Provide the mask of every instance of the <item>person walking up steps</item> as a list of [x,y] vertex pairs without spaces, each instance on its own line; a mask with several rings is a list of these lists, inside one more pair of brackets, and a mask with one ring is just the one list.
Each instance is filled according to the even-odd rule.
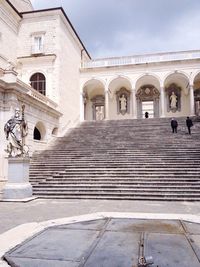
[[176,120],[173,118],[172,117],[171,123],[172,133],[177,133],[177,130],[178,124],[177,120]]
[[191,127],[193,126],[193,122],[192,121],[188,116],[186,120],[186,125],[188,129],[188,133],[191,134]]

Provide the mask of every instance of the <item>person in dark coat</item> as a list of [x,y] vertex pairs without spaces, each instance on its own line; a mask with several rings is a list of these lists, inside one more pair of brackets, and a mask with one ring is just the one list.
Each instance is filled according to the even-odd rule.
[[149,113],[147,112],[145,112],[145,118],[148,118],[149,117]]
[[172,117],[171,123],[172,133],[177,133],[177,130],[178,124],[177,120],[176,120],[173,118]]
[[191,134],[191,127],[193,126],[193,122],[192,121],[188,116],[186,120],[186,125],[188,129],[188,133]]

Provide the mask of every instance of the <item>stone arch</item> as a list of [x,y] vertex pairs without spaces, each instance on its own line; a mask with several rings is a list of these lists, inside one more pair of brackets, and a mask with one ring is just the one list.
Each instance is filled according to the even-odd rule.
[[157,75],[153,73],[145,73],[147,74],[142,74],[139,76],[138,77],[135,82],[135,88],[138,88],[140,81],[144,80],[145,81],[144,83],[154,84],[157,88],[160,88],[161,86],[161,78]]
[[145,117],[145,113],[148,112],[149,113],[149,117],[159,117],[160,115],[160,88],[161,80],[156,75],[146,74],[145,74],[140,76],[137,80],[135,85],[136,91],[137,110],[137,114],[138,118],[143,118]]
[[[167,113],[170,116],[177,116],[175,115],[183,116],[188,115],[190,111],[189,108],[190,104],[189,89],[189,76],[185,73],[177,71],[169,73],[165,78],[164,81],[164,90],[166,102],[165,105]],[[173,98],[174,100],[174,105],[173,102]]]
[[131,98],[132,86],[131,79],[126,77],[127,76],[118,75],[109,80],[108,84],[109,100],[110,113],[109,114],[110,119],[115,119],[130,118],[131,108]]
[[193,84],[194,86],[195,80],[199,79],[200,71],[200,70],[197,71],[192,74],[191,80],[191,84]]
[[34,128],[33,133],[33,139],[36,140],[41,141],[45,139],[46,134],[46,130],[45,125],[41,122],[37,122]]
[[107,83],[109,88],[110,85],[113,81],[122,78],[120,79],[127,80],[129,83],[131,89],[132,87],[132,79],[129,77],[125,75],[117,75],[115,76],[110,78]]
[[56,128],[53,128],[52,133],[53,136],[57,136],[58,134],[58,127],[54,127]]
[[101,83],[104,88],[105,86],[105,81],[103,79],[99,78],[94,78],[90,79],[84,82],[82,86],[81,87],[83,91],[85,87],[92,82],[96,82],[94,81],[99,82]]
[[121,76],[117,76],[111,79],[108,83],[108,87],[110,99],[113,100],[116,93],[118,91],[122,88],[124,88],[129,91],[131,92],[132,86],[131,80],[130,79],[126,79],[128,78],[124,76],[119,75]]
[[167,79],[171,76],[176,75],[177,76],[178,75],[184,79],[184,78],[188,80],[189,82],[190,76],[188,75],[189,74],[183,71],[172,71],[168,73],[163,77],[164,82],[163,83],[165,84]]
[[[98,79],[91,79],[87,81],[86,81],[83,86],[83,90],[82,95],[83,95],[84,115],[84,119],[87,120],[95,120],[98,118],[104,118],[105,116],[105,84],[102,80]],[[100,115],[100,113],[104,113]]]

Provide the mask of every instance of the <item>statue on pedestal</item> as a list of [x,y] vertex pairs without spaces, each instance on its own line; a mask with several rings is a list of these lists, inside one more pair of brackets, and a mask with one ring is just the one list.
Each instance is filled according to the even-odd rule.
[[8,154],[9,157],[21,157],[28,156],[28,147],[25,145],[24,140],[25,136],[27,136],[28,132],[28,128],[27,123],[24,118],[24,113],[25,105],[22,105],[22,113],[20,116],[20,109],[18,108],[15,109],[15,113],[13,117],[7,121],[7,122],[4,127],[4,131],[6,136],[6,138],[8,141],[7,149],[5,150]]
[[126,111],[127,109],[127,101],[124,94],[119,98],[120,106],[120,110],[122,111]]
[[170,97],[170,108],[172,109],[176,109],[177,107],[177,97],[175,93],[173,92],[175,91],[173,91]]

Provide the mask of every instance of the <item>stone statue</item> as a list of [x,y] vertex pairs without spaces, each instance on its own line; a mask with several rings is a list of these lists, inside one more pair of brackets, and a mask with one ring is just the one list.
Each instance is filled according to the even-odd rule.
[[22,109],[22,115],[20,115],[20,109],[18,108],[15,109],[15,114],[12,118],[8,120],[4,127],[4,131],[6,136],[6,138],[8,141],[7,149],[5,150],[8,154],[9,157],[13,157],[28,156],[28,148],[24,143],[24,139],[25,137],[28,133],[28,128],[27,123],[24,119],[24,110],[25,106],[23,104]]
[[126,99],[124,94],[119,98],[120,106],[120,110],[122,111],[126,111],[127,109],[127,99]]
[[172,109],[176,109],[177,107],[177,97],[175,93],[173,92],[175,91],[173,91],[170,97],[170,108]]
[[103,108],[102,106],[98,106],[97,108],[96,106],[96,120],[103,120],[104,119],[104,115]]

